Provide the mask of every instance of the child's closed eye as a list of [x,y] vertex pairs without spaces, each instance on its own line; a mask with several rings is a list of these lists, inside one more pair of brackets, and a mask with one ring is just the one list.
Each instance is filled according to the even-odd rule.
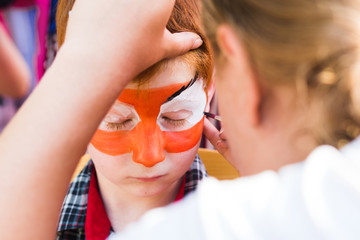
[[132,119],[127,119],[117,122],[106,122],[106,126],[109,130],[113,130],[120,131],[129,130],[133,128],[135,124],[135,123],[134,119],[130,118]]
[[186,120],[187,119],[172,119],[165,116],[162,116],[162,120],[167,124],[172,126],[175,127],[183,126],[185,124]]
[[181,110],[179,111],[162,113],[160,116],[159,121],[162,126],[166,129],[170,130],[174,130],[185,126],[188,123],[187,120],[192,114],[192,112],[187,110]]

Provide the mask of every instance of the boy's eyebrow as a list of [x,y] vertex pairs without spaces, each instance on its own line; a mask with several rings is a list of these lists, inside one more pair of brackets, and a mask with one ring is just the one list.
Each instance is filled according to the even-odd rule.
[[193,79],[191,79],[191,80],[188,84],[183,86],[177,91],[168,98],[163,104],[172,100],[179,95],[184,91],[193,85],[198,78],[198,73],[197,71]]

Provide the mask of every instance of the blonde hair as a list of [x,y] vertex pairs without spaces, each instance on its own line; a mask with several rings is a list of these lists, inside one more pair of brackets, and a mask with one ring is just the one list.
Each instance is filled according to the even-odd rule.
[[355,0],[233,0],[203,0],[204,11],[202,16],[206,31],[216,55],[220,56],[215,61],[222,61],[222,56],[216,41],[216,31],[219,25],[225,23],[230,25],[237,33],[245,47],[253,68],[263,85],[274,87],[281,85],[294,85],[298,90],[298,99],[305,103],[311,113],[314,126],[312,131],[318,144],[329,144],[335,146],[339,146],[355,138],[360,132],[359,111],[355,108],[354,95],[354,86],[358,80],[354,77],[353,70],[359,62],[360,24],[360,2]]
[[[202,38],[204,43],[200,48],[190,51],[183,56],[183,60],[194,67],[199,77],[204,80],[204,86],[206,89],[211,80],[213,68],[213,57],[209,42],[208,41],[201,26],[200,10],[199,8],[200,0],[176,0],[174,7],[167,26],[168,30],[173,33],[187,31],[195,32]],[[75,0],[59,0],[58,2],[56,19],[57,27],[57,35],[59,46],[63,44],[65,37],[66,29],[69,13],[75,2]],[[154,75],[164,66],[166,66],[167,60],[159,62],[138,75],[133,81],[138,82],[141,84]],[[98,4],[102,4],[100,0]]]

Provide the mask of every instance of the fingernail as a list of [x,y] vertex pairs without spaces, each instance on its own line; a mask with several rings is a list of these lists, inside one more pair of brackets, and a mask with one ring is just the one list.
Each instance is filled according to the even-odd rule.
[[216,143],[217,147],[221,148],[225,148],[226,144],[221,140],[218,140]]
[[203,42],[201,38],[197,38],[194,43],[192,47],[192,49],[195,49],[201,46]]
[[219,133],[219,137],[222,141],[226,141],[225,137],[223,135],[224,131],[222,128],[221,131]]

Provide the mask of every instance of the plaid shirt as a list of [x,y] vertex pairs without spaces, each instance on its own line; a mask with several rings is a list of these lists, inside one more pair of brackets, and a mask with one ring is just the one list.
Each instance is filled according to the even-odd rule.
[[[94,166],[91,160],[89,162],[70,185],[68,192],[64,200],[59,220],[57,236],[57,240],[80,240],[85,239],[85,220],[86,216],[89,187],[90,181]],[[190,192],[195,190],[200,180],[207,175],[204,165],[197,154],[190,168],[185,174],[185,181],[184,196]]]

